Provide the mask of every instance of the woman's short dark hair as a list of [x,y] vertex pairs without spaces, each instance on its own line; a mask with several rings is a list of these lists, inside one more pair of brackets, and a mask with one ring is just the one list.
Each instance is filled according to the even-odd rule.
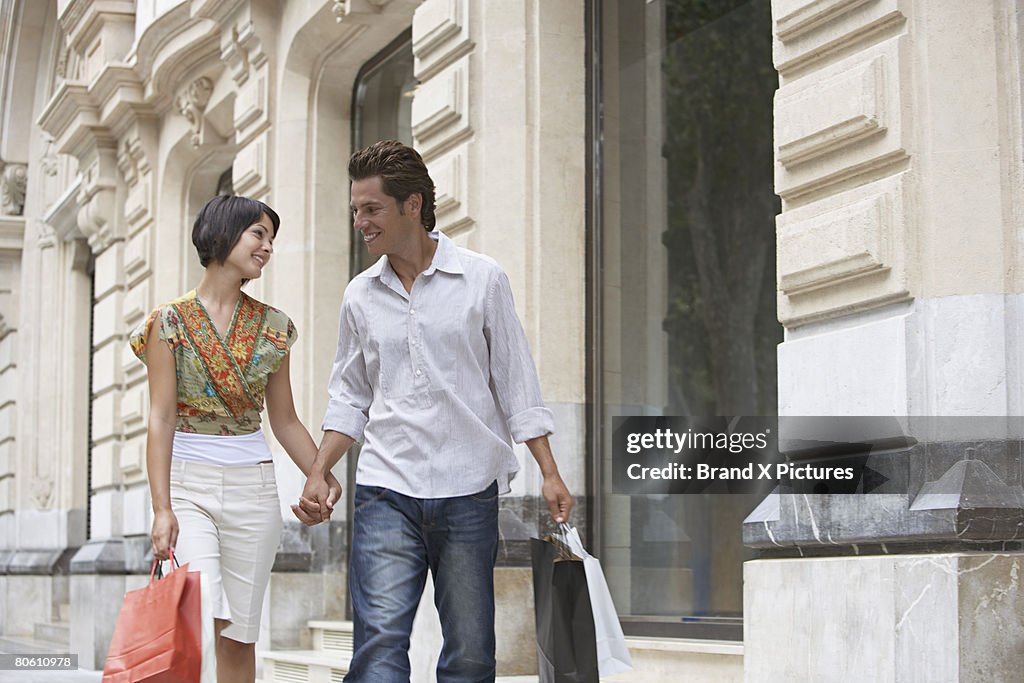
[[197,250],[201,265],[205,268],[212,262],[223,264],[245,230],[258,221],[263,214],[267,215],[272,222],[274,235],[278,232],[280,221],[278,214],[263,202],[246,197],[236,196],[216,196],[208,201],[198,214],[194,223],[192,233],[192,241]]
[[349,163],[349,178],[353,181],[379,176],[382,181],[382,189],[385,194],[395,199],[400,207],[411,194],[419,193],[422,200],[420,214],[422,224],[429,231],[436,226],[435,209],[435,187],[421,156],[416,150],[398,141],[392,140],[385,140],[373,144],[352,154]]

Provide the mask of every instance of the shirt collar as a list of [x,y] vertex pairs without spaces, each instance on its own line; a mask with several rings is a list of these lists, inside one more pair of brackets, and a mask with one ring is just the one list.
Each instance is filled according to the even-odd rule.
[[438,245],[430,265],[423,274],[429,275],[438,270],[452,274],[465,274],[459,255],[457,247],[449,237],[436,229],[429,233],[430,238],[437,241]]
[[[438,270],[452,274],[465,274],[458,252],[458,248],[450,238],[442,232],[436,229],[427,234],[430,238],[438,242],[437,248],[430,264],[423,274],[429,276]],[[397,276],[390,265],[386,254],[364,272],[367,276],[377,278],[387,285],[391,279],[397,280]]]

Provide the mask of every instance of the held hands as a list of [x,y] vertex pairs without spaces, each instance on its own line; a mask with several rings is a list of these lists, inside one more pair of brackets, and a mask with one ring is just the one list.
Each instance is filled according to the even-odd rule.
[[176,517],[170,509],[155,511],[151,534],[151,543],[155,559],[163,561],[169,559],[169,550],[175,547],[179,529]]
[[305,524],[311,526],[330,519],[335,503],[340,499],[342,492],[342,487],[332,473],[328,472],[324,477],[312,473],[308,478],[298,504],[290,506],[294,515]]
[[544,476],[542,495],[548,505],[552,519],[557,523],[568,522],[575,501],[557,471]]

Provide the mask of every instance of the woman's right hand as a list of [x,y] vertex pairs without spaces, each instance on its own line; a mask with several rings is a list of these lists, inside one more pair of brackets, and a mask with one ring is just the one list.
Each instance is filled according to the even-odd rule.
[[151,541],[154,558],[161,561],[169,559],[169,550],[175,547],[179,529],[176,517],[170,509],[155,511],[151,535]]

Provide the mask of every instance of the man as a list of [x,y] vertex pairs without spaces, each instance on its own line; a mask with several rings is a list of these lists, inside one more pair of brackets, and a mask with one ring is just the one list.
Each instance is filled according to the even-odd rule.
[[493,572],[497,550],[498,493],[506,493],[518,467],[510,442],[526,443],[544,475],[542,493],[556,522],[567,521],[574,503],[553,459],[547,437],[554,428],[552,414],[543,406],[537,374],[514,307],[508,277],[492,259],[459,247],[434,228],[434,185],[418,152],[400,143],[385,140],[352,155],[349,165],[354,226],[373,256],[384,256],[348,284],[341,310],[338,349],[330,381],[330,400],[323,424],[325,434],[295,514],[310,525],[330,517],[332,503],[324,476],[355,441],[364,442],[358,460],[349,580],[354,612],[354,653],[346,681],[405,682],[411,677],[407,650],[414,616],[430,569],[444,642],[437,669],[438,683],[493,681],[495,677],[494,597]]

